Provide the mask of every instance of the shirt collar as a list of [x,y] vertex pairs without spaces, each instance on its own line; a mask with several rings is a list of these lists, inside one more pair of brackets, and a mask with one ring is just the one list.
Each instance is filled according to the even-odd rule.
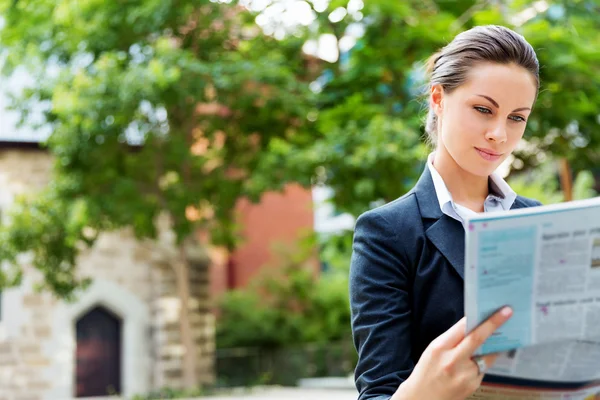
[[448,203],[452,203],[452,198],[441,176],[437,171],[433,165],[433,161],[435,153],[433,152],[428,156],[427,165],[431,174],[439,204],[441,210],[444,210],[444,206]]
[[[489,186],[490,194],[488,195],[488,199],[492,198],[499,202],[504,210],[509,210],[512,206],[517,197],[517,195],[503,178],[495,171],[489,176]],[[454,204],[450,193],[441,176],[434,166],[433,162],[435,151],[428,155],[427,165],[431,174],[441,211],[444,210],[447,203]]]

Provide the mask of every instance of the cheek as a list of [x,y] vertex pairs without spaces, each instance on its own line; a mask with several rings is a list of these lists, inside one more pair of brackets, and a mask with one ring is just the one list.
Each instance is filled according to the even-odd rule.
[[516,147],[522,138],[524,134],[525,128],[524,123],[523,125],[519,125],[509,130],[508,135],[508,143],[511,149],[511,151]]
[[454,144],[461,147],[470,146],[476,139],[481,137],[486,128],[485,118],[482,117],[476,114],[470,109],[464,109],[457,112],[453,112],[444,130],[447,137],[455,142]]

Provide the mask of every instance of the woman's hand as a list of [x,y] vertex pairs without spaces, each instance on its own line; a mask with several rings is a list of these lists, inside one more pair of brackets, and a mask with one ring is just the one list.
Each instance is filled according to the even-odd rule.
[[[466,317],[462,319],[447,331],[432,342],[423,353],[409,378],[402,384],[392,398],[392,400],[426,399],[447,400],[463,400],[475,392],[480,385],[484,374],[480,372],[478,366],[472,357],[475,351],[503,324],[512,316],[512,310],[508,307],[504,307],[466,336]],[[493,354],[482,357],[487,368],[491,367],[498,355]]]

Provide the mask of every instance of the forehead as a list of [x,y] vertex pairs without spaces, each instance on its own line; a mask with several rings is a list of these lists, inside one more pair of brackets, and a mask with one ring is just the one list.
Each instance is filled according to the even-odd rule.
[[484,63],[473,66],[467,75],[467,81],[457,89],[464,96],[482,94],[493,98],[499,103],[501,107],[509,107],[513,108],[524,107],[531,107],[535,99],[537,88],[535,77],[529,71],[522,67],[515,64],[506,64]]

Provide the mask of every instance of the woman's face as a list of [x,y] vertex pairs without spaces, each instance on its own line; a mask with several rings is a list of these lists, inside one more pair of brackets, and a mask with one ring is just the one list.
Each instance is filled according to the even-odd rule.
[[527,121],[535,100],[536,92],[536,82],[531,73],[522,67],[512,64],[507,65],[491,63],[483,63],[472,68],[465,83],[450,93],[446,93],[440,85],[433,85],[431,93],[431,103],[438,117],[438,150],[446,151],[462,169],[477,176],[489,176],[512,152],[523,136]]

